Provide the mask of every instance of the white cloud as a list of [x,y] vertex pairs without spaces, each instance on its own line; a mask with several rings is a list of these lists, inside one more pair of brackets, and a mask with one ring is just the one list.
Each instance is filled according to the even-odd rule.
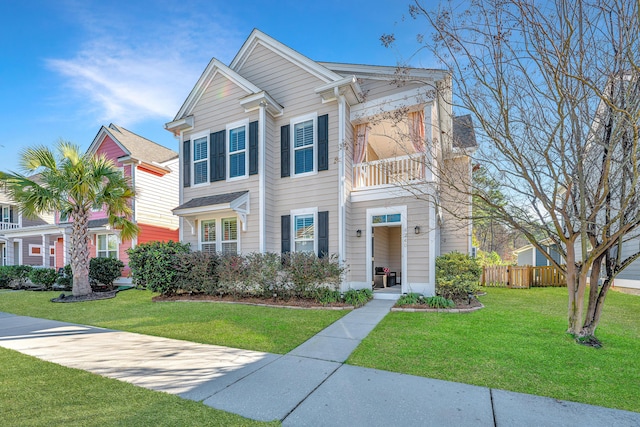
[[[120,16],[114,15],[98,20],[95,16],[104,12],[73,9],[79,20],[85,24],[85,38],[77,53],[68,59],[54,58],[47,60],[47,65],[63,77],[65,87],[70,90],[78,110],[95,117],[97,123],[114,122],[125,126],[149,119],[172,119],[212,56],[227,62],[247,34],[234,34],[212,24],[206,18],[207,26],[198,27],[183,24],[190,21],[183,16],[172,19],[158,19],[152,20],[124,15]],[[203,22],[202,15],[199,20],[189,22]]]

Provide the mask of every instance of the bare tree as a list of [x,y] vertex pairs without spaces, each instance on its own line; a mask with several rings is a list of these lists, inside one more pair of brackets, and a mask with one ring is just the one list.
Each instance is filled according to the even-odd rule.
[[[497,204],[468,178],[469,173],[443,170],[436,164],[428,165],[438,171],[438,177],[463,194],[479,196],[491,208],[496,220],[524,234],[530,242],[544,253],[540,237],[550,239],[563,258],[560,263],[547,254],[550,262],[565,273],[568,290],[568,330],[579,342],[599,346],[595,334],[606,295],[614,277],[640,255],[639,250],[629,251],[627,241],[637,236],[640,217],[638,194],[638,151],[640,108],[640,12],[637,1],[611,0],[537,2],[533,0],[489,0],[457,3],[448,2],[432,10],[418,0],[410,6],[410,15],[429,24],[429,33],[417,36],[421,47],[433,53],[451,73],[454,97],[453,110],[472,113],[480,148],[474,157],[501,186],[507,202]],[[394,41],[394,35],[384,35],[381,39],[386,45]],[[590,280],[591,285],[586,309],[583,301]],[[459,196],[448,205],[470,199]],[[598,286],[601,275],[605,280]]]

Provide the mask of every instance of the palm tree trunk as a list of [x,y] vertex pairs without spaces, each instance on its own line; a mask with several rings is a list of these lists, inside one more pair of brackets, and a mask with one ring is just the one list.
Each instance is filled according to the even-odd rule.
[[72,292],[74,296],[83,296],[93,293],[89,281],[89,260],[90,256],[89,249],[89,238],[88,225],[89,217],[88,212],[80,208],[76,208],[73,213],[73,221],[71,237],[71,266],[73,274],[73,283]]

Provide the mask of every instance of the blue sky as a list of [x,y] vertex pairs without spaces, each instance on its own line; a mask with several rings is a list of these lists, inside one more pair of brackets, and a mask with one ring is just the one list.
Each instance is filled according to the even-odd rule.
[[[177,149],[177,142],[162,126],[171,121],[212,56],[228,65],[253,28],[257,28],[314,60],[385,65],[394,65],[413,54],[417,47],[414,36],[424,30],[425,23],[407,18],[408,0],[326,0],[322,2],[298,1],[135,0],[3,0],[3,17],[0,32],[0,171],[17,170],[19,153],[26,147],[37,145],[53,146],[61,138],[75,143],[86,149],[102,125],[115,123],[172,149]],[[411,65],[432,68],[438,66],[424,52],[412,58]],[[393,49],[384,49],[379,40],[380,34],[396,33],[398,42]]]

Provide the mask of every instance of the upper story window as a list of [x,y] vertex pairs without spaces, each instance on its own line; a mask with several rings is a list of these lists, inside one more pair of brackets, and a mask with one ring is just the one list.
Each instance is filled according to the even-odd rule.
[[309,120],[294,125],[294,173],[297,174],[306,173],[314,171],[314,140],[313,121]]
[[97,249],[96,253],[97,257],[101,257],[118,258],[118,243],[117,236],[113,234],[101,234],[97,236]]
[[316,171],[316,146],[317,136],[315,131],[316,125],[316,116],[308,116],[300,119],[296,122],[292,123],[293,131],[293,167],[294,175],[312,173]]
[[202,184],[208,182],[208,169],[209,171],[208,162],[208,136],[205,136],[193,139],[193,181],[194,185]]
[[5,223],[11,222],[10,207],[8,206],[2,206],[2,211],[1,213],[2,215],[0,219],[3,222],[7,222]]
[[247,177],[248,160],[247,149],[247,123],[240,125],[236,123],[230,125],[227,127],[228,137],[228,160],[227,158],[228,166],[228,179]]

